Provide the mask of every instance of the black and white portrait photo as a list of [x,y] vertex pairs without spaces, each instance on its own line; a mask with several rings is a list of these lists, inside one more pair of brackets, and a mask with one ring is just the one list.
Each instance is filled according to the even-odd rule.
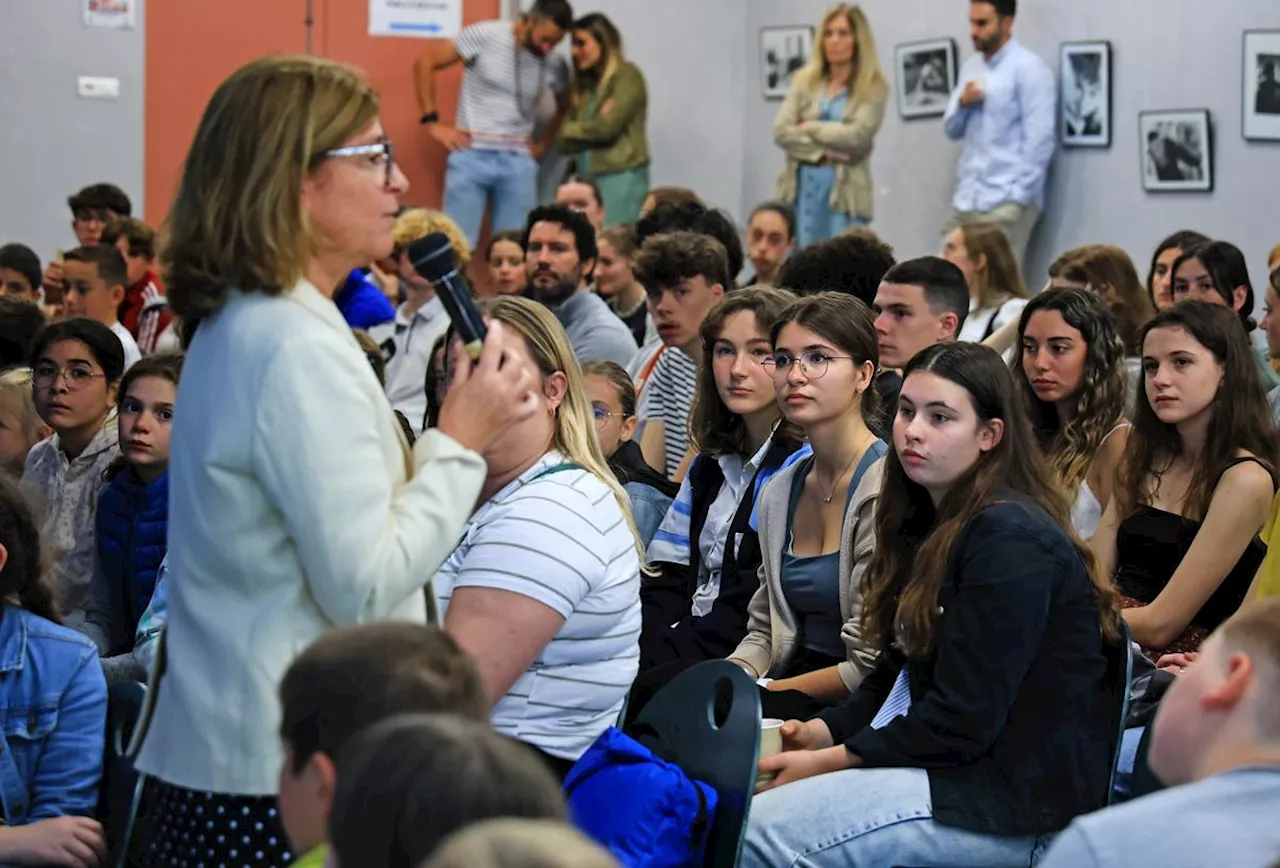
[[1249,31],[1245,33],[1244,47],[1243,94],[1243,134],[1246,139],[1280,140],[1280,31]]
[[900,45],[896,47],[897,85],[899,108],[902,116],[907,119],[940,116],[944,114],[957,77],[957,59],[955,42],[949,38]]
[[766,28],[761,31],[761,59],[763,96],[767,99],[785,99],[792,78],[796,72],[808,62],[813,48],[813,29],[808,26]]
[[1109,41],[1064,43],[1061,48],[1060,69],[1061,92],[1060,105],[1060,132],[1062,144],[1069,147],[1108,147],[1111,143],[1111,49]]
[[1144,185],[1144,189],[1155,192],[1176,191],[1211,191],[1213,187],[1211,133],[1208,110],[1145,112],[1140,114],[1140,140]]

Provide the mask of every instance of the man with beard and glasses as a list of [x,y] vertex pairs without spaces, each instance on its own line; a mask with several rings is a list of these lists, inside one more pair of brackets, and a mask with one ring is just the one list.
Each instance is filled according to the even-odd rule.
[[950,217],[943,230],[944,237],[960,225],[980,221],[994,223],[1006,233],[1021,266],[1031,233],[1043,207],[1046,174],[1056,146],[1056,81],[1046,62],[1012,38],[1017,0],[972,0],[970,7],[970,33],[977,53],[964,63],[945,115],[945,132],[950,139],[964,142]]
[[598,256],[594,229],[585,216],[562,205],[548,205],[533,209],[528,216],[523,241],[526,254],[527,295],[551,309],[563,326],[580,364],[600,361],[611,361],[624,366],[638,350],[629,327],[587,286]]
[[[486,206],[490,207],[493,232],[519,229],[537,197],[538,162],[557,134],[565,110],[569,75],[566,61],[553,53],[574,20],[569,0],[537,0],[517,22],[485,21],[464,28],[456,39],[435,42],[415,63],[415,81],[421,119],[431,136],[450,152],[446,167],[443,210],[461,226],[471,244],[477,247]],[[437,107],[436,72],[461,62],[464,69],[455,127],[443,124]],[[538,108],[548,90],[557,96],[557,115],[542,127],[541,138],[533,140]]]

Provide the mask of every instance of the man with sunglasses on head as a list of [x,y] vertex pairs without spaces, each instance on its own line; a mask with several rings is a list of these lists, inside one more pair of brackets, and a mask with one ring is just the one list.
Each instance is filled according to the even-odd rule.
[[[99,244],[106,226],[117,218],[131,216],[132,208],[131,201],[119,186],[108,183],[98,183],[83,188],[68,198],[67,202],[73,217],[71,225],[77,240],[77,246],[88,247]],[[63,252],[59,250],[44,272],[42,283],[47,303],[60,304],[63,275],[62,263]]]
[[[565,110],[569,76],[567,62],[553,53],[574,20],[569,0],[537,0],[517,22],[485,21],[466,27],[455,40],[435,43],[415,62],[415,82],[422,123],[433,138],[448,150],[443,210],[458,222],[472,245],[477,245],[486,205],[490,205],[493,231],[522,229],[527,213],[536,205],[538,162],[557,133]],[[455,126],[444,125],[437,109],[435,73],[461,62],[465,66]],[[556,95],[557,112],[542,128],[539,140],[533,140],[540,104],[548,91]]]

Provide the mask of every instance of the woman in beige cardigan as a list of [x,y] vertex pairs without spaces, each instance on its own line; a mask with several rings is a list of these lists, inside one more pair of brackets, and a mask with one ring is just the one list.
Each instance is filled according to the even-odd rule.
[[798,301],[785,310],[772,330],[773,356],[768,367],[786,420],[804,429],[813,452],[779,473],[766,485],[759,499],[760,587],[748,607],[748,634],[730,657],[754,675],[773,678],[762,697],[764,716],[803,720],[852,694],[876,661],[876,650],[862,643],[860,625],[863,575],[874,549],[873,524],[887,448],[868,428],[869,417],[878,412],[878,394],[872,385],[878,351],[872,313],[859,300],[841,293],[827,292]]
[[774,139],[788,160],[776,188],[775,198],[794,203],[797,214],[797,239],[799,248],[839,234],[852,226],[869,224],[873,216],[873,190],[869,162],[875,136],[883,120],[889,87],[881,69],[871,29],[863,12],[856,6],[841,2],[826,13],[819,28],[820,38],[807,65],[796,74],[774,124]]

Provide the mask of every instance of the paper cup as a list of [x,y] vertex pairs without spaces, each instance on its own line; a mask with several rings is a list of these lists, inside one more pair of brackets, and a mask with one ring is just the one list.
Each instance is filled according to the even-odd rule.
[[[761,723],[762,729],[760,743],[760,748],[758,760],[774,755],[782,751],[782,739],[780,730],[784,723],[782,719],[764,718]],[[757,788],[769,782],[775,777],[777,773],[758,773],[756,784]]]

